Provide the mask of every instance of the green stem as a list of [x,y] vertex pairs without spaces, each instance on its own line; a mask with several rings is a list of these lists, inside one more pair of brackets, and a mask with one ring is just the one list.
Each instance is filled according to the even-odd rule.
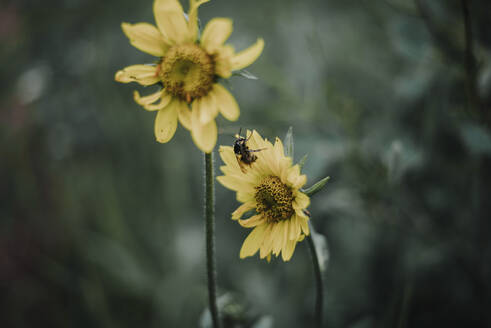
[[206,246],[207,268],[207,276],[209,300],[209,307],[214,328],[219,328],[220,324],[216,299],[216,275],[215,242],[215,233],[214,235],[215,225],[214,178],[213,152],[204,154],[205,160],[205,210],[206,232]]
[[314,242],[312,236],[313,231],[306,237],[312,261],[314,272],[316,284],[316,290],[315,313],[315,317],[316,327],[322,327],[323,307],[323,287],[322,274]]

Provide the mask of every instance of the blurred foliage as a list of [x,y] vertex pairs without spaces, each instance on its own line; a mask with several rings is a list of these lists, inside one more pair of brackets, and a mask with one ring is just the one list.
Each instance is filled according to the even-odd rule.
[[[266,41],[265,52],[249,70],[259,81],[234,77],[230,84],[243,112],[238,123],[220,122],[219,144],[230,144],[239,128],[256,128],[266,137],[284,136],[289,126],[294,128],[296,161],[308,153],[304,169],[311,183],[330,175],[327,187],[313,197],[310,209],[316,230],[327,237],[330,257],[325,279],[327,296],[325,312],[328,327],[425,327],[444,326],[489,327],[491,302],[490,188],[491,178],[491,2],[487,0],[424,0],[236,1],[212,0],[199,11],[204,23],[217,16],[233,18],[235,30],[230,41],[240,50],[261,35]],[[202,158],[182,127],[170,144],[156,144],[153,134],[153,116],[134,103],[131,92],[139,86],[118,84],[112,80],[117,68],[154,59],[130,46],[120,28],[121,22],[153,22],[151,1],[33,0],[6,1],[0,3],[0,84],[0,308],[3,327],[196,327],[203,319],[207,302],[204,260],[204,234],[202,218]],[[219,295],[236,295],[227,299],[229,327],[293,327],[311,325],[314,299],[313,275],[306,244],[300,243],[290,263],[274,260],[269,264],[256,258],[240,260],[237,255],[247,231],[228,218],[238,204],[230,192],[217,185],[217,238]],[[468,4],[473,43],[469,58],[462,3]]]

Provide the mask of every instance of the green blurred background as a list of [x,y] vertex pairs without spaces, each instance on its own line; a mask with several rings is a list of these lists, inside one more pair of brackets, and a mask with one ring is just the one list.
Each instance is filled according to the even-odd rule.
[[[283,137],[293,125],[296,160],[309,153],[304,169],[310,184],[327,175],[332,178],[322,192],[314,196],[310,209],[317,230],[327,237],[330,256],[325,277],[326,296],[325,315],[328,327],[490,327],[491,319],[490,183],[491,179],[491,1],[416,0],[242,1],[214,0],[200,8],[200,19],[204,23],[217,16],[233,18],[235,30],[229,41],[239,50],[263,36],[267,44],[261,57],[249,70],[260,79],[256,81],[233,77],[228,85],[241,106],[241,118],[235,123],[220,120],[219,144],[230,144],[239,128],[257,128],[266,138]],[[202,157],[182,126],[169,144],[157,144],[153,134],[154,114],[146,112],[133,102],[132,91],[141,87],[113,82],[116,70],[132,64],[152,62],[154,58],[132,47],[120,29],[121,22],[153,22],[152,1],[8,0],[0,3],[0,312],[0,327],[198,327],[207,304],[204,242]],[[274,260],[270,264],[255,257],[240,261],[238,252],[248,232],[230,219],[230,214],[238,205],[232,192],[217,184],[217,261],[219,294],[228,298],[229,327],[309,327],[312,323],[314,280],[306,243],[300,243],[290,263]],[[472,35],[472,52],[466,52],[463,2],[467,2]]]

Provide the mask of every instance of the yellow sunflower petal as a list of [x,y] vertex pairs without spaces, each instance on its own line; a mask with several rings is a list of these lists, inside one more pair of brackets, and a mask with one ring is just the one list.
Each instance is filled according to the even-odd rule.
[[233,28],[232,20],[227,18],[214,18],[206,25],[201,38],[201,45],[205,48],[208,53],[212,53],[227,40],[232,32]]
[[296,240],[301,233],[301,227],[300,223],[299,218],[297,215],[293,215],[291,219],[290,218],[289,236],[288,240]]
[[231,121],[235,121],[239,118],[240,112],[239,107],[234,97],[230,93],[230,92],[221,85],[217,83],[213,85],[213,93],[215,97],[216,103],[220,112],[227,120]]
[[189,40],[193,41],[197,40],[198,34],[198,10],[199,6],[209,1],[210,0],[190,0],[190,5],[188,19],[189,36]]
[[191,132],[192,138],[197,147],[201,150],[206,153],[211,153],[216,143],[217,137],[217,127],[214,119],[204,125],[194,123],[195,120],[192,117],[192,128]]
[[[276,225],[274,224],[266,224],[267,227],[265,231],[265,235],[262,243],[260,247],[260,258],[263,259],[271,253],[271,249],[273,240],[273,231]],[[265,225],[260,225],[263,226]]]
[[294,189],[298,189],[300,188],[306,183],[307,179],[306,175],[301,175],[300,172],[300,168],[298,164],[290,168],[289,170],[287,179]]
[[163,92],[163,90],[160,90],[154,93],[147,96],[141,97],[138,91],[135,90],[134,93],[134,98],[135,102],[142,106],[151,104],[157,101],[161,96]]
[[284,239],[283,240],[284,234],[284,223],[285,222],[281,221],[277,223],[275,228],[276,228],[273,232],[274,235],[273,238],[272,250],[275,255],[278,255],[282,248]]
[[301,192],[297,192],[296,196],[292,204],[294,209],[303,209],[307,208],[310,204],[310,198],[305,194]]
[[177,128],[178,114],[178,102],[173,100],[168,106],[163,109],[159,110],[155,121],[155,125],[154,129],[157,142],[164,143],[169,141],[173,136]]
[[285,223],[285,239],[287,242],[290,238],[291,222],[292,222],[291,218],[289,219],[284,221]]
[[188,130],[191,130],[192,126],[191,121],[191,111],[189,108],[188,104],[184,101],[180,101],[179,105],[178,114],[179,121],[183,127],[184,127]]
[[254,192],[246,191],[239,190],[238,192],[237,190],[237,195],[236,197],[237,201],[244,203],[250,201],[255,200]]
[[121,27],[126,36],[129,38],[131,44],[138,49],[142,51],[158,57],[162,57],[170,47],[168,44],[166,44],[161,33],[156,27],[150,24],[146,23],[128,24],[130,23],[122,23]]
[[260,134],[255,130],[252,131],[252,133],[248,130],[247,129],[246,134],[251,137],[249,139],[249,144],[254,148],[264,148],[264,142]]
[[243,244],[240,251],[240,258],[242,259],[249,256],[253,256],[257,252],[263,241],[266,229],[266,225],[260,225],[255,227],[253,231],[248,235]]
[[219,47],[215,50],[214,56],[215,62],[215,71],[218,76],[225,78],[230,78],[232,74],[232,60],[235,54],[235,51],[232,45],[224,45]]
[[295,211],[296,215],[300,218],[306,219],[307,221],[311,218],[303,211],[305,210],[299,209],[295,209]]
[[305,175],[299,175],[294,181],[294,183],[292,185],[293,188],[298,189],[302,187],[306,184],[307,180],[307,176]]
[[173,44],[180,44],[189,41],[194,41],[189,39],[189,35],[188,26],[184,16],[182,7],[178,0],[155,0],[153,7],[156,23],[163,36]]
[[153,111],[160,110],[168,106],[172,99],[173,99],[171,95],[164,92],[163,91],[159,102],[155,104],[147,104],[143,105],[144,109],[145,109],[148,111]]
[[244,50],[236,54],[232,59],[232,70],[239,70],[244,68],[252,64],[259,56],[261,54],[264,47],[264,40],[260,37],[255,44]]
[[307,217],[302,217],[297,215],[298,221],[300,224],[302,231],[305,235],[309,235],[310,231],[309,232],[308,219]]
[[238,164],[237,159],[234,152],[232,147],[230,146],[220,146],[219,149],[219,153],[222,160],[227,166],[234,170],[240,170],[240,168]]
[[115,77],[115,81],[123,83],[136,82],[144,86],[151,85],[158,83],[160,80],[156,73],[156,66],[144,65],[133,65],[125,68],[116,72]]
[[265,221],[263,216],[261,215],[255,215],[248,219],[238,221],[241,226],[244,227],[249,228],[254,227],[258,225],[263,224]]
[[282,222],[284,222],[283,235],[283,249],[285,248],[287,243],[289,239],[289,226],[290,220],[286,220]]
[[255,202],[247,202],[238,207],[232,214],[232,216],[231,216],[233,220],[240,220],[244,213],[255,208]]
[[285,157],[284,152],[284,147],[282,142],[280,138],[276,137],[274,147],[274,149],[276,157],[280,158]]
[[282,157],[284,158],[280,158],[279,163],[280,170],[279,174],[280,178],[282,181],[287,182],[288,180],[288,176],[289,170],[292,164],[292,159],[289,157]]
[[200,98],[193,101],[192,106],[192,110],[198,117],[200,125],[204,125],[208,123],[212,120],[214,120],[218,113],[218,110],[213,92],[209,92],[206,96]]
[[285,262],[290,260],[294,252],[297,241],[295,240],[288,240],[286,244],[282,251],[282,258]]
[[[250,149],[262,149],[258,154],[258,158],[254,164],[255,168],[263,175],[270,175],[274,173],[271,167],[271,161],[273,160],[271,155],[272,149],[272,145],[268,142],[262,139],[262,138],[257,131],[253,130],[252,132],[247,131],[247,135],[249,139],[248,144]],[[274,175],[279,175],[278,173]]]
[[223,186],[227,188],[232,190],[245,192],[250,193],[254,193],[254,186],[246,180],[237,176],[218,176],[217,179]]

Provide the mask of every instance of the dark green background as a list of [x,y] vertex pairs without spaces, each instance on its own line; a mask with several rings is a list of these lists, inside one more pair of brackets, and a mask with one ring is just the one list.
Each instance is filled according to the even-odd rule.
[[[310,209],[316,229],[327,237],[330,257],[325,277],[327,298],[324,313],[329,327],[488,327],[491,323],[491,266],[490,225],[491,139],[489,113],[491,109],[491,3],[486,0],[468,0],[477,73],[466,70],[464,22],[461,1],[416,1],[391,0],[267,1],[212,0],[199,11],[203,24],[213,17],[232,17],[235,30],[229,42],[241,50],[262,36],[267,44],[260,59],[248,69],[261,79],[255,81],[234,77],[228,85],[242,109],[239,122],[219,121],[219,144],[230,144],[239,128],[257,128],[265,138],[283,137],[290,125],[294,128],[296,160],[309,153],[304,170],[310,184],[327,175],[332,177],[325,189],[313,198]],[[154,113],[148,113],[133,102],[132,92],[140,86],[115,83],[114,72],[126,66],[155,60],[131,46],[121,30],[121,22],[153,22],[152,1],[21,0],[0,3],[0,326],[7,327],[197,327],[207,303],[204,255],[204,242],[202,157],[182,126],[169,144],[157,144],[153,134]],[[226,310],[243,328],[256,322],[256,327],[288,327],[311,326],[314,296],[313,276],[306,243],[300,243],[290,263],[260,261],[257,257],[239,260],[239,249],[248,232],[228,217],[238,204],[231,192],[217,184],[217,239],[219,295],[230,293],[234,300]],[[468,81],[476,81],[476,92],[467,93]]]

